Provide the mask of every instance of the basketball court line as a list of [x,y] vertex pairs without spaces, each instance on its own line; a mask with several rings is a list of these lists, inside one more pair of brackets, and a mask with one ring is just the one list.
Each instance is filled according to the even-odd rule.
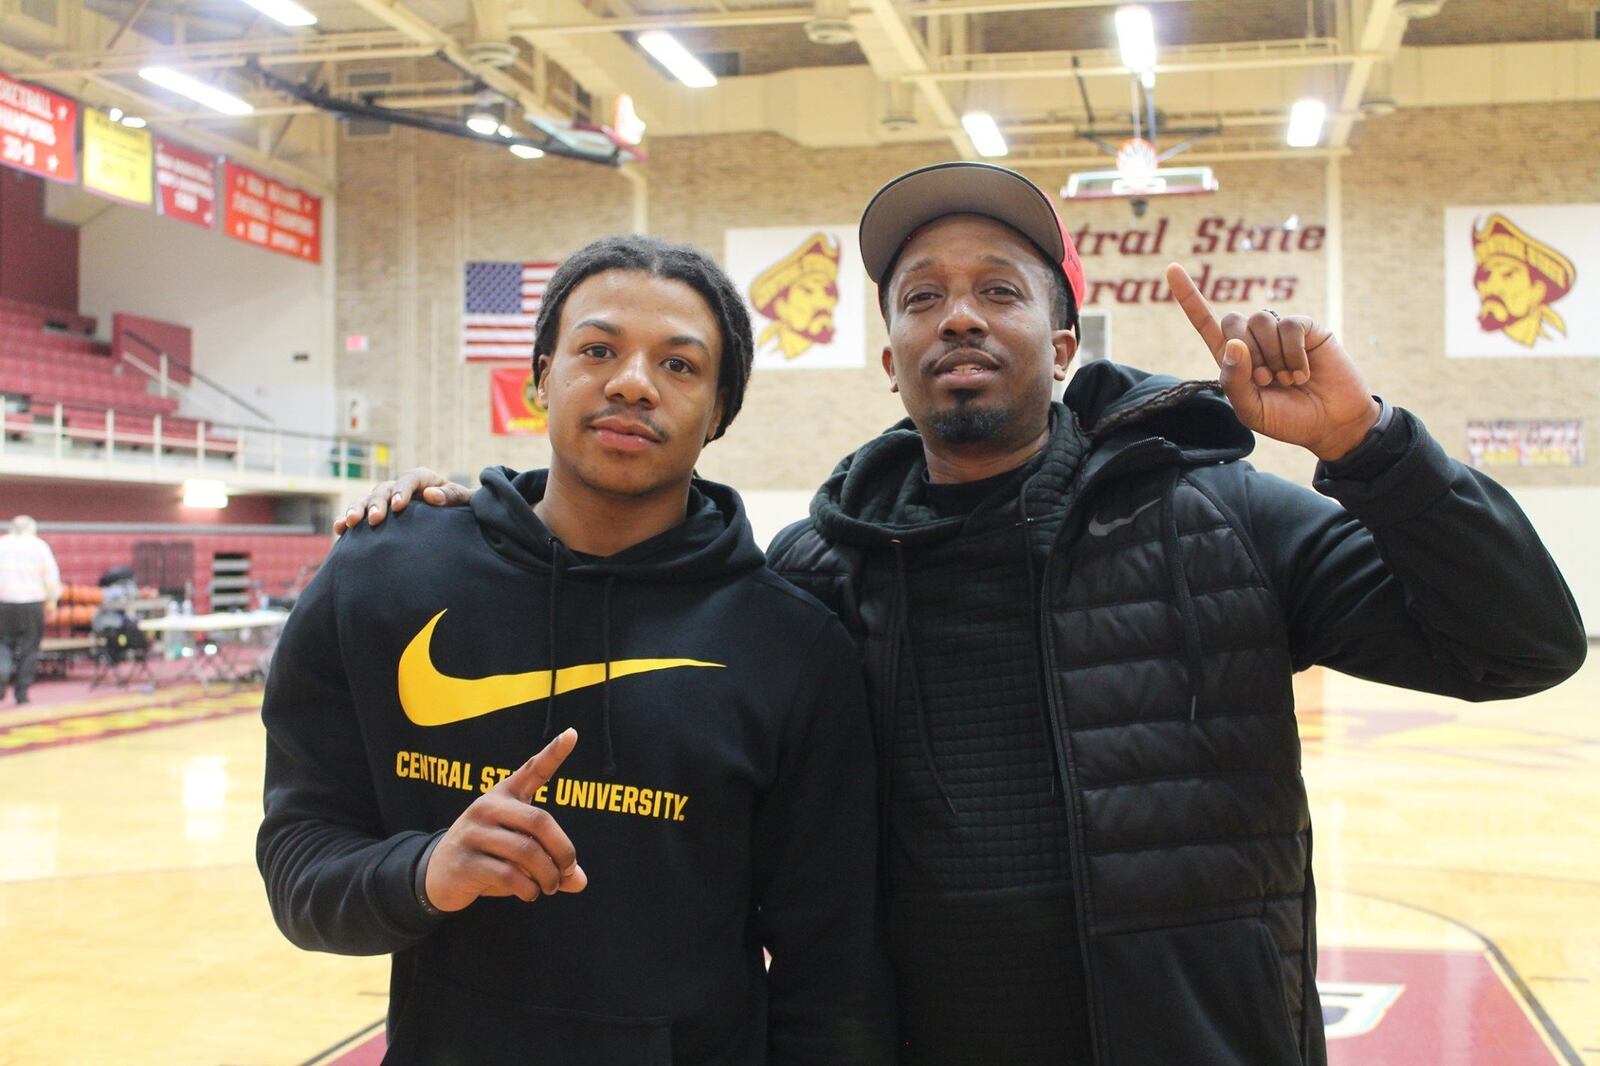
[[1466,922],[1429,908],[1409,903],[1379,894],[1347,888],[1337,890],[1349,895],[1372,900],[1428,915],[1469,933],[1481,943],[1493,969],[1513,993],[1512,998],[1523,1010],[1552,1053],[1560,1057],[1567,1066],[1585,1066],[1581,1058],[1502,950],[1493,940]]
[[261,709],[260,691],[247,691],[137,707],[124,707],[87,713],[60,715],[0,726],[0,758],[39,750],[106,739],[240,714]]
[[380,1018],[328,1048],[297,1064],[297,1066],[321,1066],[334,1062],[334,1056],[351,1050],[359,1046],[364,1046],[364,1042],[384,1026],[386,1019]]

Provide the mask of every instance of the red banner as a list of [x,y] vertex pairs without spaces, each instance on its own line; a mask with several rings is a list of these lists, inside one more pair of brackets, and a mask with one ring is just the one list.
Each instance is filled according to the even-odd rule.
[[228,160],[225,166],[225,230],[232,237],[309,262],[320,262],[320,198],[283,184]]
[[158,135],[155,145],[155,172],[158,191],[158,210],[162,215],[211,229],[215,225],[217,156],[183,146]]
[[530,368],[518,369],[494,369],[491,374],[492,432],[496,435],[545,435],[548,421],[547,411],[538,405]]
[[57,181],[75,184],[79,176],[76,142],[78,106],[77,101],[31,84],[19,82],[0,73],[0,161],[8,166]]

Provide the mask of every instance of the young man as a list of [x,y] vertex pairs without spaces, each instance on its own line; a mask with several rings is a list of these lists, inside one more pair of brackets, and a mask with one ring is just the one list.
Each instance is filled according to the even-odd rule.
[[59,570],[51,549],[37,534],[37,524],[31,516],[18,515],[11,521],[8,533],[0,537],[0,698],[4,697],[7,687],[14,687],[16,705],[29,703],[29,690],[34,678],[47,615],[54,611],[61,592]]
[[264,702],[269,754],[258,858],[278,925],[300,947],[353,954],[393,952],[387,1062],[606,1064],[880,1063],[892,1057],[892,1012],[875,918],[871,744],[858,665],[848,635],[823,607],[766,571],[735,492],[692,477],[696,458],[738,413],[753,354],[748,319],[732,285],[702,253],[638,237],[601,240],[572,255],[552,278],[536,329],[536,387],[550,413],[551,469],[517,475],[490,467],[466,509],[414,509],[383,530],[363,530],[343,539],[285,626]]
[[[1182,382],[1103,362],[1080,369],[1059,406],[1049,396],[1073,359],[1083,268],[1046,195],[1019,174],[984,163],[949,163],[913,171],[885,185],[862,216],[860,248],[890,331],[883,366],[911,417],[846,457],[812,503],[812,518],[779,534],[768,564],[833,607],[857,636],[867,664],[876,739],[891,942],[906,1062],[923,1066],[1147,1066],[1297,1066],[1327,1061],[1318,1001],[1310,824],[1300,766],[1290,675],[1315,664],[1403,686],[1477,700],[1520,696],[1560,682],[1581,664],[1587,647],[1572,597],[1524,516],[1499,485],[1447,457],[1414,416],[1373,399],[1337,339],[1309,319],[1265,311],[1216,319],[1181,267],[1168,269],[1174,295],[1214,358],[1221,382]],[[1251,430],[1308,448],[1320,459],[1315,493],[1250,468]],[[437,478],[420,471],[382,489],[369,515]]]

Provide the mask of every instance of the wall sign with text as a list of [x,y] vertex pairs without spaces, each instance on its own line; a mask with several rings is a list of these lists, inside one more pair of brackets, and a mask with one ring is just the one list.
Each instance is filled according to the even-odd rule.
[[258,246],[310,262],[320,262],[321,198],[289,186],[228,160],[225,166],[225,229],[228,235]]

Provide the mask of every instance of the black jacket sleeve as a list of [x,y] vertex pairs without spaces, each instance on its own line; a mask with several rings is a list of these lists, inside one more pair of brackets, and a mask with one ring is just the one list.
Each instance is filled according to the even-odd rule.
[[761,936],[772,958],[769,974],[769,1060],[772,1066],[893,1064],[895,1035],[892,990],[876,892],[875,762],[858,655],[842,628],[830,619],[802,659],[808,666],[797,682],[794,706],[783,740],[778,779],[761,800],[756,814],[754,884]]
[[1587,643],[1575,603],[1561,575],[1522,511],[1501,485],[1448,457],[1413,414],[1399,409],[1389,427],[1358,461],[1319,465],[1314,485],[1326,498],[1241,464],[1247,523],[1252,541],[1285,612],[1295,669],[1320,664],[1371,680],[1473,700],[1508,698],[1543,690],[1572,675],[1585,659]]
[[419,942],[440,920],[425,913],[414,894],[413,869],[432,837],[422,832],[385,833],[342,657],[337,614],[337,575],[349,553],[336,549],[295,605],[275,651],[265,691],[262,714],[267,736],[263,823],[258,833],[257,857],[274,917],[286,937],[301,948],[356,955],[387,954]]

